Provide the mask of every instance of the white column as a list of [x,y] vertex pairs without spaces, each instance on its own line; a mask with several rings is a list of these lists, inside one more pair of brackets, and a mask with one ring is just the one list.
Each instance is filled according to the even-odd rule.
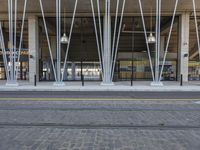
[[183,81],[186,82],[188,81],[188,66],[189,56],[188,58],[189,54],[189,28],[190,14],[188,13],[184,13],[180,16],[179,25],[179,30],[180,28],[179,35],[179,61],[178,59],[179,63],[179,80],[182,73],[183,76]]
[[156,0],[156,47],[155,51],[156,49],[155,54],[155,82],[154,80],[151,84],[151,86],[163,86],[163,83],[159,80],[160,68],[160,60],[161,44],[161,36],[160,38],[161,32],[160,34],[161,26],[161,0]]
[[[50,37],[50,42],[51,42],[52,56],[53,56],[53,60],[56,60],[56,36],[52,36]],[[53,67],[52,67],[52,64],[51,64],[51,72],[50,72],[50,77],[51,79],[54,79],[54,72],[53,72]],[[51,59],[49,55],[49,59]],[[56,68],[56,65],[55,65]],[[51,62],[50,62],[51,63]]]
[[111,61],[111,17],[109,13],[107,14],[105,14],[104,19],[104,37],[103,35],[104,39],[103,38],[104,42],[104,54],[103,56],[104,76],[103,80],[102,85],[113,85],[113,84],[111,80],[111,69],[110,65]]
[[28,19],[28,24],[29,40],[29,82],[34,83],[34,75],[36,75],[37,79],[38,82],[39,78],[39,60],[38,56],[39,44],[39,40],[38,42],[39,37],[38,34],[39,36],[38,27],[38,18],[35,16],[30,16]]

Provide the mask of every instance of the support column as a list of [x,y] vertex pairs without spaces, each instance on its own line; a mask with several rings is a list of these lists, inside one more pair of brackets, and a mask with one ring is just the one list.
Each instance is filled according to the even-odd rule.
[[39,29],[38,22],[38,17],[34,16],[32,16],[28,18],[28,24],[29,40],[29,81],[30,83],[34,83],[34,75],[36,75],[36,78],[38,82],[39,80],[39,62],[38,53],[39,47],[39,43],[38,38],[39,40],[39,36],[38,27]]
[[186,12],[182,14],[179,19],[180,19],[179,22],[179,50],[178,55],[179,53],[179,60],[178,58],[179,64],[179,80],[182,73],[183,77],[183,82],[188,82],[188,68],[189,56],[188,58],[189,54],[189,30],[190,14],[187,12]]
[[159,78],[160,70],[160,57],[161,41],[160,37],[161,21],[161,0],[156,0],[156,46],[155,50],[156,48],[155,55],[155,82],[154,80],[151,84],[151,86],[163,86],[163,84],[164,83],[160,82]]
[[[51,36],[50,41],[51,39],[51,44],[52,52],[53,60],[56,60],[56,36]],[[53,69],[52,63],[50,66],[51,66],[50,76],[51,80],[54,80],[55,79]],[[50,56],[49,55],[49,60],[51,60]],[[50,62],[51,64],[51,61]]]
[[[16,32],[15,30],[16,24],[15,26],[16,21],[16,17],[15,17],[17,12],[16,11],[16,6],[15,2],[14,5],[12,0],[8,0],[8,9],[9,25],[9,53],[10,51],[9,58],[10,56],[9,65],[8,63],[9,69],[10,79],[6,81],[6,86],[18,86],[18,83],[16,77],[16,68],[15,64],[16,60],[16,43],[15,36]],[[14,9],[14,13],[13,15],[13,11]]]
[[104,76],[103,80],[102,85],[113,85],[113,82],[111,80],[111,69],[110,65],[111,61],[111,24],[110,7],[110,0],[106,0],[106,4],[105,2],[106,7],[105,10],[106,8],[104,19],[104,40],[103,38],[104,42],[104,54],[103,56]]
[[57,81],[53,84],[56,86],[64,86],[65,84],[62,79],[61,68],[61,0],[56,0],[56,35],[57,41],[56,39],[57,45]]

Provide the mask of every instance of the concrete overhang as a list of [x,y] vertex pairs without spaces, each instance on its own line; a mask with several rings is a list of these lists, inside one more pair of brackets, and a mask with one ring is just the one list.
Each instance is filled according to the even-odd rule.
[[[90,16],[92,15],[91,10],[90,0],[79,0],[78,2],[77,15],[80,16]],[[139,15],[140,15],[138,0],[126,0],[125,13],[126,16]],[[28,0],[27,14],[30,15],[34,14],[39,15],[41,15],[39,0]],[[45,13],[45,15],[50,16],[55,16],[55,12],[56,8],[55,9],[56,0],[42,0],[43,2],[44,9]],[[179,2],[177,10],[177,14],[179,14],[182,12],[192,12],[193,10],[192,4],[192,0],[179,0]],[[175,1],[176,0],[164,0],[166,1],[162,1],[162,15],[172,15],[174,9]],[[153,10],[153,13],[155,13],[155,0],[142,0],[143,7],[145,16],[146,15],[150,15],[151,6]],[[66,9],[68,17],[69,16],[71,16],[73,11],[74,7],[75,0],[62,0],[62,10]],[[3,17],[7,17],[8,5],[8,0],[1,0],[0,3],[0,16]],[[23,12],[23,8],[24,2],[26,0],[18,0],[18,10],[19,14]],[[116,2],[118,0],[112,0],[111,7],[111,12],[113,15],[115,14]],[[104,12],[104,8],[105,0],[100,0],[100,6],[101,12]],[[200,13],[200,1],[196,1],[196,8]],[[95,8],[96,6],[96,0],[94,0]],[[122,3],[122,1],[119,2]]]

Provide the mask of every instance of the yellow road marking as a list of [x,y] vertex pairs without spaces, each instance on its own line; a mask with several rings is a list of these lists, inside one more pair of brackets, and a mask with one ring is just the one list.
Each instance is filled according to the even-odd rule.
[[0,100],[19,100],[36,101],[82,101],[86,100],[91,101],[200,101],[200,97],[199,99],[163,99],[165,98],[161,99],[149,99],[141,98],[143,99],[137,98],[0,98]]

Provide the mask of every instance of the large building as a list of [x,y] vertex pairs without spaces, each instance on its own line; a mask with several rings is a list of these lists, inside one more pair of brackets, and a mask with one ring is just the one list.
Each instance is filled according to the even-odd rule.
[[191,80],[200,80],[200,64],[199,59],[200,43],[199,39],[200,11],[200,0],[98,0],[0,0],[0,80],[7,80],[7,85],[16,85],[19,80],[26,80],[30,82],[34,82],[35,78],[40,82],[47,81],[54,81],[55,85],[62,85],[66,81],[72,81],[81,80],[82,76],[86,80],[102,81],[105,85],[120,81],[129,80],[152,81],[152,85],[162,85],[162,81],[180,81],[181,75],[184,82]]

